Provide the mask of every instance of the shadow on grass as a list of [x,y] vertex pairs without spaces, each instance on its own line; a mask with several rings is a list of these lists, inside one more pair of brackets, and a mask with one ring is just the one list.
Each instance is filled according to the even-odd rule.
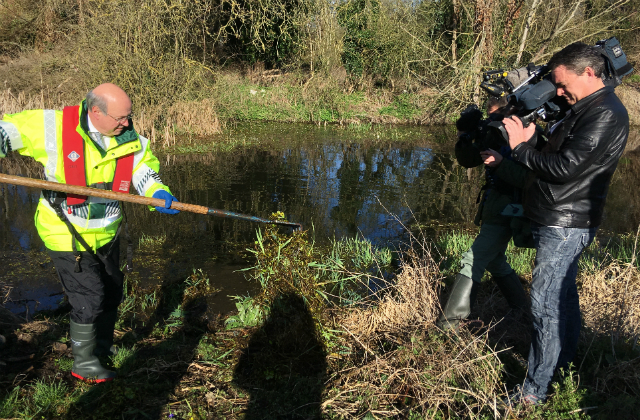
[[159,304],[143,330],[139,331],[130,338],[124,337],[123,342],[135,342],[136,348],[119,361],[118,376],[113,382],[92,386],[70,407],[66,415],[68,419],[84,418],[99,419],[156,419],[161,417],[168,404],[173,402],[172,397],[195,357],[199,343],[206,330],[201,319],[207,308],[205,295],[184,300],[186,285],[184,281],[162,284]]
[[255,331],[248,345],[243,351],[235,370],[233,382],[251,396],[244,415],[245,420],[270,419],[314,419],[321,418],[321,399],[327,370],[326,353],[310,311],[302,298],[293,294],[287,294],[276,299],[270,308],[269,316],[262,327]]

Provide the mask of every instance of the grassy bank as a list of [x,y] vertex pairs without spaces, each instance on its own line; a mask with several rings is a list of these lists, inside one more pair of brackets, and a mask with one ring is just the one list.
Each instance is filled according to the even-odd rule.
[[[196,268],[184,281],[144,288],[134,277],[128,275],[126,300],[121,306],[116,340],[121,352],[105,362],[118,370],[119,377],[113,382],[93,387],[75,381],[70,374],[72,361],[68,347],[67,315],[61,310],[27,324],[1,327],[9,342],[2,352],[3,365],[0,418],[165,418],[188,419],[237,418],[444,418],[592,418],[596,419],[625,418],[640,411],[640,390],[638,386],[638,298],[640,287],[635,236],[602,237],[585,252],[578,277],[584,321],[579,350],[572,370],[557,378],[551,398],[544,406],[505,413],[499,402],[507,390],[524,379],[529,338],[526,326],[499,322],[509,309],[489,278],[484,282],[471,321],[457,333],[442,333],[433,326],[439,310],[439,294],[473,235],[451,231],[433,244],[416,238],[411,247],[398,254],[361,240],[336,241],[328,249],[315,246],[306,232],[287,236],[268,229],[260,234],[251,250],[256,264],[247,276],[261,285],[262,292],[252,297],[237,297],[237,313],[222,319],[207,310],[206,297],[216,293],[204,272]],[[509,249],[527,286],[532,253]],[[143,253],[152,253],[164,240],[160,238],[144,238],[139,244]]]

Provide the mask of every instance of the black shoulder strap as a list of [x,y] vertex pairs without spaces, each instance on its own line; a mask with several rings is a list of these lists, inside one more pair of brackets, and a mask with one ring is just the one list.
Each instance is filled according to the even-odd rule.
[[[92,249],[77,231],[73,225],[65,215],[62,209],[61,204],[65,199],[59,195],[56,195],[54,199],[49,198],[48,200],[51,206],[55,211],[57,215],[60,219],[67,227],[72,236],[72,248],[76,261],[74,269],[74,272],[78,273],[81,272],[80,262],[83,255],[77,250],[76,240],[84,247],[87,252],[94,254]],[[47,195],[51,197],[52,193]]]
[[[99,253],[94,251],[77,231],[63,211],[61,205],[66,196],[58,194],[53,198],[54,194],[48,190],[45,197],[60,219],[67,227],[72,236],[72,248],[76,261],[74,272],[78,273],[81,272],[80,262],[82,258],[82,254],[77,250],[76,241],[78,241],[90,254],[95,255],[106,265],[112,265],[111,261],[106,257],[110,254],[111,250],[104,256]],[[133,248],[132,242],[128,233],[128,228],[125,215],[124,225],[125,223],[125,236],[127,240],[127,269],[130,273],[133,268],[132,262]],[[121,223],[114,237],[113,241],[118,240],[122,227]],[[119,270],[119,266],[114,268]]]

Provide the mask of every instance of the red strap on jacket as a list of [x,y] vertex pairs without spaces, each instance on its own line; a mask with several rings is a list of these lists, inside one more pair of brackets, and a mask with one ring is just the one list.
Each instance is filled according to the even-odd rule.
[[116,192],[129,193],[129,190],[131,182],[133,169],[134,157],[133,153],[122,157],[117,160],[116,164],[116,168],[114,178],[112,184],[112,190]]
[[[63,127],[62,134],[63,146],[62,144],[63,154],[64,170],[66,183],[71,185],[86,186],[85,166],[84,155],[84,140],[80,134],[76,130],[79,124],[79,105],[74,106],[68,106],[63,109]],[[85,202],[87,197],[73,194],[67,194],[67,205],[77,205]]]
[[[68,106],[63,109],[62,145],[63,153],[64,172],[66,183],[71,185],[86,186],[85,164],[84,153],[84,140],[77,130],[79,123],[79,105],[74,106]],[[116,192],[128,193],[132,177],[134,157],[133,153],[117,159],[115,173],[112,185],[112,190]],[[67,206],[76,205],[84,203],[88,197],[81,195],[67,194]]]

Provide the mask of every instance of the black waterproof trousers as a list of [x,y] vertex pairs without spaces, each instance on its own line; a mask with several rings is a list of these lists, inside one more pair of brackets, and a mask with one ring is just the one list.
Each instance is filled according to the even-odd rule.
[[122,300],[124,275],[119,266],[119,237],[97,250],[99,256],[88,252],[81,252],[82,256],[80,263],[80,272],[75,273],[76,258],[72,252],[47,250],[53,261],[59,278],[72,307],[70,317],[73,322],[80,324],[94,324],[102,313],[114,313]]

